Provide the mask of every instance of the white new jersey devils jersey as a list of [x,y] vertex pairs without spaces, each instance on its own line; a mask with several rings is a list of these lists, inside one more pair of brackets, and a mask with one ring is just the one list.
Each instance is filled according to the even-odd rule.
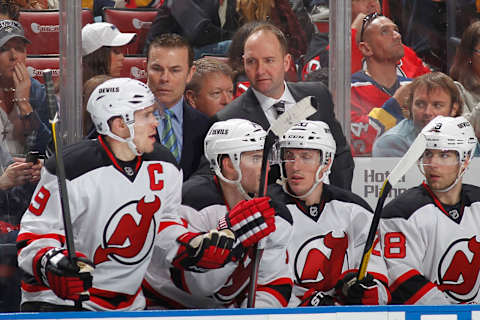
[[446,206],[441,204],[426,185],[423,184],[409,190],[388,204],[384,209],[380,226],[382,248],[391,281],[392,303],[399,304],[431,304],[480,303],[479,291],[480,285],[480,188],[475,186],[467,185],[462,186],[461,202],[455,206]]
[[[224,267],[201,273],[186,271],[170,268],[163,263],[165,256],[161,249],[157,248],[146,276],[144,283],[144,292],[151,307],[172,308],[222,308],[234,306],[239,307],[246,307],[246,292],[248,288],[253,251],[250,247],[238,261],[227,263]],[[287,305],[291,292],[292,282],[287,260],[286,248],[291,236],[291,217],[285,207],[283,213],[275,217],[276,230],[265,238],[265,248],[259,265],[258,282],[255,307],[281,307]],[[228,209],[225,203],[220,189],[213,176],[194,176],[183,184],[183,205],[180,214],[185,225],[193,232],[205,232],[217,228],[218,220],[226,214]],[[242,250],[238,243],[234,251]],[[169,232],[167,227],[163,232]]]
[[[92,310],[130,310],[143,309],[145,305],[141,285],[153,252],[159,226],[162,218],[174,217],[181,202],[182,174],[168,150],[159,145],[155,146],[154,152],[138,157],[133,162],[125,163],[116,160],[100,136],[99,140],[84,141],[66,148],[64,153],[66,177],[75,249],[83,254],[94,263],[93,286],[89,291],[90,299],[82,304],[84,308]],[[47,162],[29,207],[22,218],[20,231],[17,242],[19,248],[18,263],[28,276],[22,284],[22,302],[45,302],[61,305],[73,305],[74,301],[61,299],[41,283],[37,268],[32,265],[38,254],[49,247],[66,248],[55,162],[53,157]]]
[[[324,183],[322,197],[319,205],[306,206],[303,201],[294,198],[285,193],[279,185],[270,186],[269,195],[274,199],[286,204],[291,213],[293,220],[293,237],[288,246],[289,264],[294,277],[294,286],[289,305],[293,307],[298,306],[304,293],[312,288],[332,295],[336,284],[346,272],[358,270],[371,221],[373,215],[368,204],[353,193]],[[377,279],[388,285],[387,281],[385,264],[376,245],[373,251],[367,270]],[[387,289],[383,288],[379,303],[387,303],[388,299]]]

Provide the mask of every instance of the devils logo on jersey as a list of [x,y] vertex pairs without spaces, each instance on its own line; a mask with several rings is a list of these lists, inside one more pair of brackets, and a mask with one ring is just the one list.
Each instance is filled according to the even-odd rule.
[[440,261],[438,270],[439,288],[454,299],[460,302],[465,302],[472,301],[477,296],[480,285],[480,239],[474,236],[469,239],[460,239],[454,242],[447,250]]
[[347,251],[348,245],[348,235],[344,232],[339,236],[333,235],[333,231],[328,234],[314,237],[306,241],[299,249],[296,255],[294,263],[294,267],[296,282],[300,285],[307,288],[314,288],[321,291],[327,291],[334,287],[340,277],[343,269],[344,263],[348,262],[348,255]]
[[156,195],[154,201],[150,202],[145,202],[145,196],[139,201],[132,201],[119,208],[110,218],[103,232],[103,244],[96,249],[94,257],[94,264],[97,265],[112,259],[122,264],[131,265],[141,262],[150,252],[154,243],[156,228],[156,223],[153,215],[160,209],[161,201]]

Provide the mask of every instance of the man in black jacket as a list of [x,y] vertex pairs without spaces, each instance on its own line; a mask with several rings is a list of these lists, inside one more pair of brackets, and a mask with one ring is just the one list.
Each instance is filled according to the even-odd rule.
[[[266,131],[272,122],[284,111],[294,106],[296,102],[307,96],[315,96],[317,112],[307,119],[314,120],[320,120],[326,122],[330,127],[337,146],[337,150],[329,179],[332,184],[350,190],[354,165],[352,156],[341,127],[334,114],[332,98],[327,88],[318,82],[298,83],[285,83],[285,74],[291,63],[291,57],[287,52],[286,40],[282,32],[272,24],[263,24],[253,30],[245,42],[244,49],[244,62],[245,72],[251,84],[250,88],[242,95],[212,117],[212,121],[224,120],[232,118],[241,118],[246,119],[261,125]],[[269,178],[269,182],[274,182],[279,176],[279,172],[272,168]]]

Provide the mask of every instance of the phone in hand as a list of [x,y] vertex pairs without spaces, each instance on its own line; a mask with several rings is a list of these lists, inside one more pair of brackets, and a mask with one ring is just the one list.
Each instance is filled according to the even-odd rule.
[[41,157],[40,152],[38,151],[29,151],[26,156],[26,162],[30,162],[34,164],[38,163],[38,162]]

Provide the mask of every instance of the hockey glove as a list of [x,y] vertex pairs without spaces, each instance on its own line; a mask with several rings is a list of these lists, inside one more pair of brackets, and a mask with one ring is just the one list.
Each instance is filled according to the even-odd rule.
[[224,230],[212,230],[207,233],[194,233],[190,232],[182,235],[176,240],[180,243],[180,247],[173,261],[175,267],[195,272],[204,272],[210,269],[220,268],[232,260],[232,250],[235,240],[235,236],[231,230],[226,229]]
[[260,197],[248,201],[244,200],[240,202],[225,215],[225,217],[221,218],[218,224],[218,229],[222,230],[227,228],[233,231],[237,239],[241,242],[244,247],[249,247],[257,243],[258,241],[267,236],[275,230],[275,222],[274,218],[276,210],[273,207],[269,197]]
[[303,296],[299,305],[300,306],[328,306],[335,305],[335,301],[334,298],[324,292],[318,291],[312,288],[312,289],[308,290]]
[[336,290],[336,294],[339,299],[343,304],[352,305],[379,305],[379,288],[372,275],[367,273],[367,275],[361,280],[357,280],[356,273],[352,272],[348,272],[344,277],[344,278],[338,281],[335,288]]
[[88,300],[89,296],[87,290],[92,287],[92,272],[94,268],[93,263],[87,259],[85,255],[79,252],[76,253],[77,257],[74,263],[69,260],[67,251],[63,249],[54,248],[45,253],[38,262],[38,267],[44,284],[48,286],[57,296],[63,299],[67,299],[83,301]]

